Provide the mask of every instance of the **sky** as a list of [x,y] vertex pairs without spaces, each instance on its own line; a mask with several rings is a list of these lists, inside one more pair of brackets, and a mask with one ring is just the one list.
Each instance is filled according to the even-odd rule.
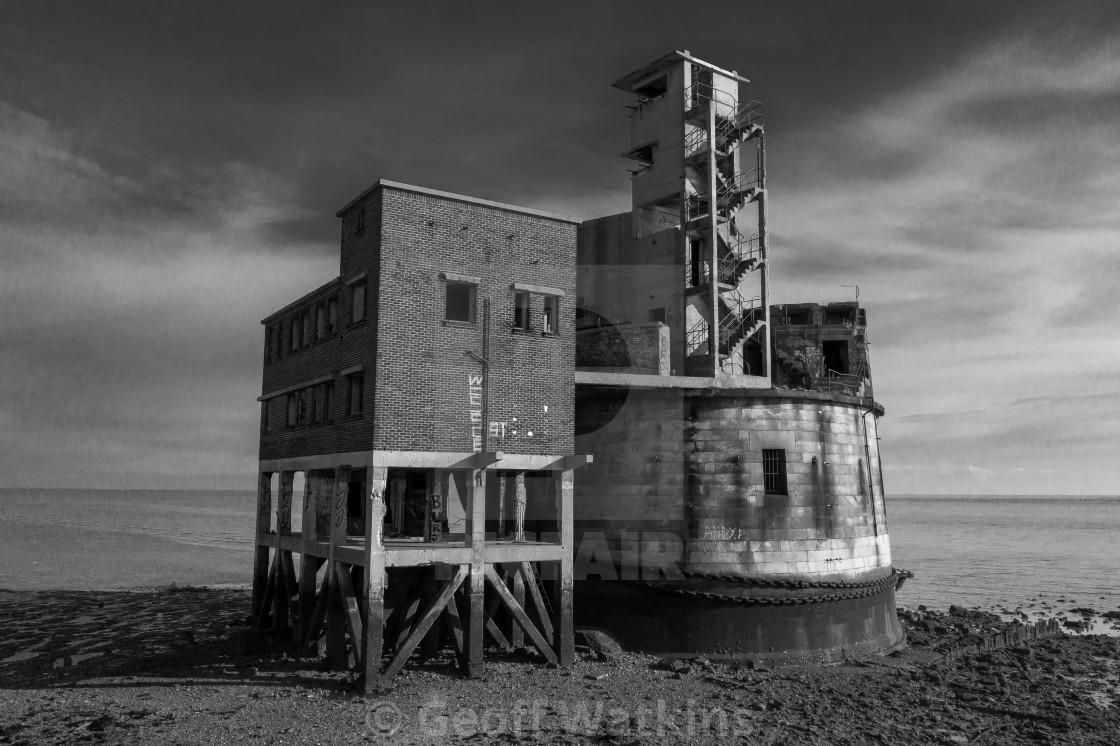
[[254,489],[265,316],[338,274],[338,209],[380,177],[589,219],[629,209],[627,95],[609,83],[676,48],[750,78],[743,96],[763,101],[766,116],[772,299],[778,303],[851,300],[857,283],[868,318],[887,493],[1120,495],[1120,5],[1067,2],[666,2],[408,3],[0,2],[0,486]]

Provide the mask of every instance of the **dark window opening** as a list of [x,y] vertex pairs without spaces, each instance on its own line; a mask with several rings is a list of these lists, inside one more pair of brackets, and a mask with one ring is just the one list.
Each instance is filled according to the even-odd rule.
[[530,293],[526,292],[517,292],[515,295],[514,318],[513,328],[528,331],[530,328]]
[[348,376],[348,388],[347,415],[360,414],[363,410],[363,392],[364,376],[360,374]]
[[366,302],[366,285],[365,281],[361,281],[354,284],[352,291],[352,312],[351,323],[356,323],[361,321],[365,318]]
[[689,239],[690,261],[690,285],[694,287],[699,286],[701,282],[702,254],[702,242],[698,239]]
[[649,310],[649,322],[656,322],[665,323],[665,307],[662,306]]
[[316,306],[315,311],[316,339],[323,339],[326,335],[326,314],[325,307],[321,304]]
[[317,412],[319,418],[318,422],[329,422],[331,418],[331,404],[333,384],[329,382],[322,385],[320,399],[320,405]]
[[475,323],[476,287],[473,283],[448,282],[446,286],[446,305],[445,318],[449,321]]
[[290,347],[292,351],[298,350],[300,346],[301,326],[301,321],[298,316],[291,320],[290,329],[291,334]]
[[635,93],[646,98],[653,98],[667,93],[667,76],[661,76],[635,89]]
[[822,344],[825,369],[827,373],[836,373],[845,375],[849,373],[849,348],[847,340],[838,340],[834,341],[824,341]]
[[363,206],[357,210],[355,229],[355,235],[359,235],[365,230],[365,207]]
[[557,333],[559,329],[559,298],[555,296],[546,296],[544,300],[544,307],[542,321],[542,331],[545,333]]
[[787,488],[785,453],[784,449],[763,449],[763,465],[764,489],[767,494],[777,494],[784,495],[788,493]]
[[271,404],[271,400],[267,400],[262,403],[263,413],[262,412],[263,427],[263,432],[272,432]]
[[329,299],[327,306],[327,319],[326,326],[327,334],[333,334],[336,328],[338,312],[338,300],[336,296]]

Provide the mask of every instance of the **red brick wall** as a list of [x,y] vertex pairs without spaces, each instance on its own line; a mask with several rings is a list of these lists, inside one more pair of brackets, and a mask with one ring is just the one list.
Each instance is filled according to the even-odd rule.
[[[291,352],[290,318],[318,301],[316,297],[269,322],[281,330],[282,357],[264,364],[262,393],[266,394],[331,374],[335,380],[330,422],[287,429],[285,394],[268,400],[274,428],[261,436],[260,459],[372,449],[470,452],[473,448],[469,376],[481,376],[482,366],[465,352],[482,353],[483,298],[489,296],[492,303],[489,396],[489,420],[498,424],[505,437],[491,437],[488,448],[513,453],[546,455],[572,453],[576,224],[383,186],[343,214],[336,334]],[[530,304],[535,332],[511,332],[513,321],[513,281],[561,289],[559,332],[548,336],[540,333],[544,297],[534,293]],[[441,271],[480,277],[475,326],[445,325],[445,285]],[[339,372],[359,364],[365,373],[363,414],[346,416],[346,381]],[[366,320],[351,326],[351,279],[366,276]],[[355,232],[361,206],[366,210],[362,233]]]
[[[482,365],[465,353],[483,353],[483,298],[491,298],[489,421],[505,424],[505,437],[490,437],[488,448],[513,453],[546,455],[572,453],[575,270],[576,228],[574,224],[385,187],[381,286],[377,298],[379,310],[379,347],[374,417],[374,447],[380,449],[449,451],[472,451],[470,376],[482,375]],[[513,332],[514,281],[561,289],[559,333],[552,335]],[[445,285],[441,271],[480,277],[474,327],[445,324]],[[535,326],[542,318],[544,297],[533,293],[530,312]]]

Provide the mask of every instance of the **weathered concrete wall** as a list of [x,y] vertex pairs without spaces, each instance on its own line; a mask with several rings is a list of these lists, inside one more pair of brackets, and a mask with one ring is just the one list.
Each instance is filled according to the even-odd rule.
[[[822,401],[728,396],[692,399],[691,426],[687,429],[690,508],[688,553],[685,565],[688,571],[752,576],[824,579],[852,579],[890,567],[889,539],[881,506],[877,450],[865,441],[862,417],[868,417],[867,438],[874,444],[874,417],[856,405]],[[764,490],[763,449],[784,450],[787,494],[770,494]],[[873,461],[868,472],[868,453]]]
[[[883,508],[874,415],[858,403],[772,392],[758,396],[710,394],[678,390],[614,392],[606,390],[581,390],[577,396],[576,451],[595,454],[595,462],[581,471],[576,487],[577,530],[601,532],[612,552],[621,550],[621,531],[670,531],[683,541],[682,571],[751,577],[852,580],[885,573],[890,567],[889,541]],[[788,494],[766,494],[764,487],[762,450],[784,449]]]

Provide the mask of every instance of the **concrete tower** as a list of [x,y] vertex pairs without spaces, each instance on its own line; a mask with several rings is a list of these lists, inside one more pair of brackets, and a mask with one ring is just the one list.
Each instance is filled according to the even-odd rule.
[[817,324],[794,326],[802,307],[770,317],[764,136],[761,105],[739,93],[748,80],[678,50],[615,81],[614,86],[638,97],[631,109],[631,147],[623,154],[635,161],[632,211],[586,222],[579,227],[577,282],[576,452],[596,454],[576,483],[576,623],[608,628],[630,647],[667,654],[783,659],[835,660],[846,652],[887,650],[903,642],[893,605],[897,576],[891,564],[875,423],[884,410],[872,399],[866,352],[866,315],[856,307],[804,305]]

